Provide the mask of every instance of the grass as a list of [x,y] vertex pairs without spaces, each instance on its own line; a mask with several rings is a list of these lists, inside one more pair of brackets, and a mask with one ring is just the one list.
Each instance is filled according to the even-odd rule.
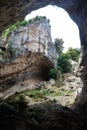
[[[41,101],[45,99],[47,98],[45,97],[53,96],[51,97],[60,96],[67,96],[72,94],[72,91],[70,90],[59,90],[59,89],[55,87],[51,87],[53,88],[53,92],[52,92],[48,89],[39,89],[41,90],[36,89],[30,90],[26,90],[20,93],[17,93],[11,96],[6,99],[7,102],[12,103],[13,102],[14,103],[21,102],[22,99],[24,100],[22,101],[26,101],[26,97],[28,97],[31,101],[32,102],[36,102]],[[23,98],[21,98],[22,96]]]
[[34,99],[39,99],[43,98],[47,95],[50,94],[49,90],[39,90],[35,89],[33,90],[27,90],[23,93],[26,95]]
[[[60,102],[64,104],[64,97],[66,97],[67,102],[66,100],[65,102],[68,107],[70,103],[71,104],[72,104],[72,100],[75,100],[73,99],[71,100],[70,98],[68,102],[68,97],[65,96],[71,96],[69,97],[72,98],[73,94],[73,90],[69,89],[68,90],[61,88],[63,87],[50,86],[47,84],[49,86],[43,87],[43,84],[41,89],[40,87],[38,90],[38,88],[30,90],[29,89],[19,93],[15,93],[15,94],[7,98],[6,101],[7,103],[12,104],[17,108],[19,109],[20,106],[20,110],[23,106],[24,104],[24,107],[29,105],[30,106],[36,104],[45,102],[49,101],[53,101],[55,100],[56,102]],[[36,109],[35,111],[32,112],[34,113],[38,113]]]
[[64,95],[62,91],[59,91],[53,94],[56,96],[63,96]]
[[11,96],[6,99],[7,102],[20,102],[22,94],[24,97],[27,96],[33,100],[36,101],[41,100],[39,99],[44,99],[45,97],[45,96],[50,94],[49,90],[40,90],[35,89],[31,90],[26,90],[20,93],[16,94],[15,94]]

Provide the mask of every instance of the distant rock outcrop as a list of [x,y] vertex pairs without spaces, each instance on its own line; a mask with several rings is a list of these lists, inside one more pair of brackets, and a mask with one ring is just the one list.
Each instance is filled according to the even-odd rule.
[[42,19],[38,20],[35,21],[31,23],[26,25],[27,26],[22,26],[17,29],[14,31],[12,31],[12,34],[10,38],[9,37],[9,41],[13,43],[13,46],[16,50],[17,55],[22,55],[24,52],[29,51],[34,52],[38,52],[42,53],[48,57],[53,61],[52,59],[56,54],[56,50],[53,44],[52,45],[51,32],[51,27],[49,23],[49,21],[46,17],[42,17]]
[[[14,82],[23,81],[29,78],[36,77],[40,76],[44,78],[44,79],[48,79],[48,73],[51,67],[55,66],[55,56],[57,56],[56,50],[52,42],[51,37],[51,28],[49,24],[49,21],[45,18],[40,19],[42,20],[38,20],[24,26],[21,26],[19,27],[15,30],[10,31],[6,42],[5,40],[3,45],[7,49],[4,51],[1,50],[2,53],[1,58],[0,79],[0,84],[6,83],[7,84],[11,82]],[[2,64],[3,62],[3,66]]]

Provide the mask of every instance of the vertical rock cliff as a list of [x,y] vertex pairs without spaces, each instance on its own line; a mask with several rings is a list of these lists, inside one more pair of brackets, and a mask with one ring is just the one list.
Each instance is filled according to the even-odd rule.
[[55,56],[57,56],[56,50],[52,42],[51,35],[51,28],[49,24],[49,20],[48,20],[44,17],[42,17],[42,19],[34,21],[31,23],[26,24],[25,26],[21,26],[14,30],[11,30],[8,35],[5,41],[5,38],[3,43],[2,41],[2,43],[6,49],[4,52],[1,50],[2,53],[1,58],[1,64],[3,63],[3,65],[1,65],[0,71],[0,83],[2,84],[6,82],[6,84],[11,81],[14,82],[20,81],[23,80],[23,81],[29,78],[41,76],[45,79],[49,78],[48,77],[48,73],[51,67],[55,66]]

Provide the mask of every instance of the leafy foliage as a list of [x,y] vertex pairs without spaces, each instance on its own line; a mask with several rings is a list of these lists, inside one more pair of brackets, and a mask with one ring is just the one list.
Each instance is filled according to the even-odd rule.
[[72,71],[71,70],[72,65],[71,64],[66,54],[63,54],[59,57],[58,62],[58,66],[61,67],[61,68],[64,74],[65,73]]
[[64,41],[63,41],[61,37],[61,39],[57,38],[54,40],[56,50],[59,55],[61,55],[64,48],[63,45]]
[[53,68],[51,70],[50,68],[49,74],[49,78],[54,78],[54,80],[57,76],[56,70]]
[[67,56],[68,54],[69,59],[72,60],[76,61],[77,62],[79,58],[80,54],[80,49],[76,48],[72,48],[70,47],[66,53]]
[[[59,55],[57,66],[57,70],[61,72],[62,77],[63,77],[63,73],[66,73],[71,71],[71,67],[72,67],[70,62],[69,59],[70,56],[67,54],[63,53],[63,48],[64,50],[63,43],[64,43],[62,39],[61,37],[61,39],[57,38],[56,37],[55,42],[54,40],[56,50]],[[53,71],[52,70],[51,75],[54,75]]]

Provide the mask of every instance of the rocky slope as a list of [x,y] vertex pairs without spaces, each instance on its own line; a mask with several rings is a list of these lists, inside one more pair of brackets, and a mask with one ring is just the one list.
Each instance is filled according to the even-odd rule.
[[[67,84],[65,83],[64,82],[64,86],[57,86],[55,80],[51,79],[50,81],[46,82],[42,82],[30,85],[31,86],[24,87],[23,85],[17,89],[18,86],[14,86],[12,90],[12,88],[8,90],[3,92],[2,99],[4,99],[3,102],[1,100],[0,109],[0,116],[1,114],[0,123],[0,128],[1,130],[5,130],[7,125],[9,130],[10,130],[14,128],[14,130],[25,130],[30,129],[35,130],[39,129],[40,130],[51,130],[49,129],[55,130],[53,129],[60,130],[70,130],[68,129],[75,130],[79,130],[79,128],[84,129],[84,130],[87,128],[86,125],[86,115],[82,115],[83,112],[81,110],[79,113],[74,111],[66,106],[69,106],[70,108],[71,104],[75,101],[77,95],[76,91],[78,91],[71,88],[69,87],[72,85],[68,84],[69,83],[72,83],[73,85],[75,78],[77,81],[77,78],[76,77],[70,74],[68,74],[66,75],[65,76]],[[62,104],[64,106],[62,106],[58,104]],[[77,86],[79,82],[77,82]]]
[[[7,85],[7,89],[3,87],[1,88],[0,97],[3,99],[5,99],[9,97],[9,100],[13,100],[17,98],[15,97],[19,97],[23,95],[25,99],[27,95],[29,100],[29,104],[31,104],[43,102],[46,100],[56,101],[56,102],[61,104],[65,106],[71,106],[74,102],[79,96],[81,92],[83,85],[81,80],[80,77],[75,75],[77,69],[78,64],[76,62],[73,64],[73,68],[71,73],[69,73],[63,74],[63,79],[61,76],[61,79],[56,79],[58,80],[51,79],[48,81],[47,82],[42,79],[40,75],[36,75],[35,74],[36,71],[34,69],[32,72],[32,76],[34,74],[33,78],[31,77],[29,80],[29,76],[28,72],[26,70],[25,76],[23,75],[25,77],[20,76],[24,79],[21,83],[20,79],[16,78],[20,81],[19,82],[15,84],[11,87],[8,87]],[[26,78],[25,78],[27,74],[28,74],[28,79]],[[31,99],[35,97],[35,99],[33,100]],[[30,93],[29,94],[29,95],[26,94]],[[33,96],[28,96],[31,95]],[[75,63],[75,67],[74,65]],[[38,76],[38,78],[36,77]],[[35,101],[36,99],[37,101]],[[37,99],[38,97],[38,100]]]

